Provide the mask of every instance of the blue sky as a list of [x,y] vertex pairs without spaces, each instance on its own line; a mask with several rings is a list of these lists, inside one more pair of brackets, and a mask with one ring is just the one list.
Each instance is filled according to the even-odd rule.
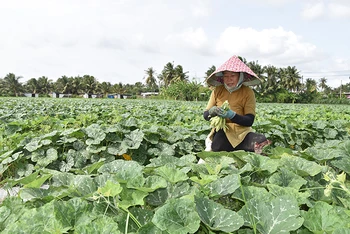
[[61,76],[94,75],[99,82],[107,81],[113,84],[121,82],[126,83],[144,82],[145,70],[152,66],[159,75],[166,63],[172,62],[176,65],[182,65],[192,79],[202,82],[207,69],[213,65],[218,67],[233,55],[239,55],[250,61],[257,61],[262,65],[273,65],[278,67],[295,66],[304,78],[312,78],[317,81],[324,76],[329,86],[335,87],[350,82],[350,1],[346,0],[213,0],[80,0],[0,0],[0,78],[11,72],[23,77],[20,81],[24,82],[33,77],[47,76],[54,81]]

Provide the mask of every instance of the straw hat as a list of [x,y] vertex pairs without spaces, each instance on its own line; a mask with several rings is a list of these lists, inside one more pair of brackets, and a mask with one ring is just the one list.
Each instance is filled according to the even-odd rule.
[[226,71],[239,72],[243,72],[244,74],[243,85],[248,86],[256,85],[260,83],[261,81],[259,77],[244,63],[236,56],[233,56],[223,64],[205,80],[210,86],[219,86],[223,84],[223,72]]

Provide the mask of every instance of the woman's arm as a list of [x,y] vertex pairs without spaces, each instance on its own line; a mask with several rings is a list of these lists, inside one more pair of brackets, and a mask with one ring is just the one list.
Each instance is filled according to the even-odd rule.
[[256,117],[252,114],[248,114],[243,116],[241,115],[236,114],[236,115],[230,120],[234,123],[238,124],[242,126],[246,126],[249,127],[253,125],[255,118]]

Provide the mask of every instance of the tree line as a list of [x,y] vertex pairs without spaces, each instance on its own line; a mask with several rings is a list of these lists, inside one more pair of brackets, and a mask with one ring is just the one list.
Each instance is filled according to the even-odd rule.
[[[63,76],[54,81],[45,76],[30,79],[24,83],[20,82],[22,76],[17,76],[13,73],[9,73],[4,77],[0,79],[0,96],[20,96],[24,93],[40,94],[42,96],[48,96],[53,92],[67,94],[74,96],[80,96],[85,93],[90,94],[102,94],[106,96],[111,93],[126,94],[134,96],[140,95],[143,92],[160,92],[160,98],[165,98],[181,100],[206,100],[209,96],[211,89],[204,83],[205,79],[217,69],[214,65],[210,66],[204,74],[202,78],[203,82],[199,82],[194,78],[190,80],[188,74],[181,65],[175,65],[174,62],[168,62],[159,74],[151,67],[145,70],[144,82],[137,82],[134,84],[124,84],[120,82],[115,84],[108,82],[99,82],[94,76],[90,75],[77,76],[73,77]],[[303,78],[295,66],[288,66],[284,68],[279,68],[273,65],[263,66],[256,61],[252,61],[248,62],[244,57],[238,57],[247,65],[264,81],[260,84],[253,87],[259,102],[298,102],[303,103],[323,99],[342,98],[341,92],[350,92],[350,83],[334,88],[328,87],[326,77],[321,78],[318,82],[311,78]]]

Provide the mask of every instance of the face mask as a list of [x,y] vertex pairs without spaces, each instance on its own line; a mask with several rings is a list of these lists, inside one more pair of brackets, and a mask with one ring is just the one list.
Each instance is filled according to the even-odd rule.
[[236,86],[234,87],[228,87],[224,82],[224,85],[228,92],[229,91],[231,93],[237,90],[242,86],[243,82],[244,76],[243,72],[240,72],[240,75],[239,80]]

